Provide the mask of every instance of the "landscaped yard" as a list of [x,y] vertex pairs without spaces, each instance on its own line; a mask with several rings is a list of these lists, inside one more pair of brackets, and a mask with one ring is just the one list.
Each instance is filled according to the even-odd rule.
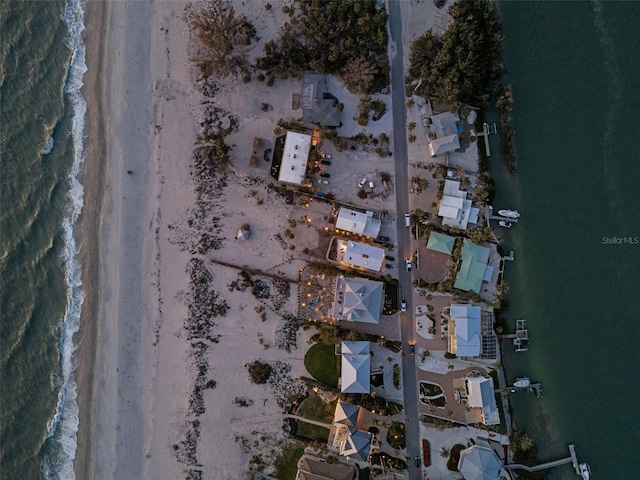
[[400,422],[393,422],[389,428],[387,436],[387,441],[392,448],[397,449],[402,449],[406,448],[405,428],[405,424]]
[[[330,411],[330,406],[325,403],[318,394],[313,393],[301,403],[296,413],[298,416],[326,423],[331,423],[334,414]],[[324,442],[328,440],[329,431],[328,428],[323,427],[307,423],[302,421],[297,421],[297,435],[313,440],[320,440]]]
[[338,356],[335,355],[335,347],[333,344],[321,343],[316,343],[306,353],[304,361],[305,367],[311,376],[328,387],[333,388],[337,388],[340,371]]
[[275,477],[281,480],[295,480],[297,473],[297,462],[301,457],[307,444],[299,441],[292,441],[283,449],[282,454],[275,462],[275,468],[276,470]]

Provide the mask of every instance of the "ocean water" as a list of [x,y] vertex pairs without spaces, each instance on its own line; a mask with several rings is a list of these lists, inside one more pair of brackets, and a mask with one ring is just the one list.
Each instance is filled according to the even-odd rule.
[[[506,233],[505,250],[515,249],[516,262],[507,265],[506,280],[512,285],[506,317],[514,326],[516,318],[527,318],[531,342],[528,353],[513,353],[511,344],[504,343],[508,379],[526,375],[543,384],[544,399],[520,394],[512,396],[515,422],[535,437],[543,462],[568,456],[567,444],[575,443],[579,460],[590,464],[594,479],[632,480],[640,478],[638,387],[640,320],[640,142],[634,128],[640,109],[640,2],[517,2],[497,2],[504,32],[504,59],[515,94],[514,124],[519,173],[512,179],[505,173],[496,155],[492,168],[498,187],[495,208],[517,208],[522,214],[519,224]],[[576,479],[576,475],[570,465],[547,471],[546,478]],[[497,138],[492,138],[492,150],[497,151]]]
[[0,332],[1,416],[0,472],[3,478],[40,479],[74,479],[72,464],[76,448],[77,414],[73,376],[73,333],[77,331],[82,300],[80,269],[76,257],[75,225],[82,208],[83,190],[77,179],[83,160],[83,139],[85,103],[79,92],[85,70],[84,48],[80,36],[83,26],[83,12],[78,0],[36,2],[0,1],[0,155],[0,215],[2,291],[1,296],[2,327]]

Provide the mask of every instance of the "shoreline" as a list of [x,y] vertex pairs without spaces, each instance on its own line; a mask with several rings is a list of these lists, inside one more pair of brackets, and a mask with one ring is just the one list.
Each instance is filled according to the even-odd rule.
[[83,209],[79,227],[79,239],[84,297],[75,361],[76,366],[75,375],[79,413],[79,422],[77,434],[77,449],[73,467],[76,478],[92,478],[93,459],[90,454],[93,443],[93,400],[95,393],[94,379],[96,364],[96,350],[100,328],[100,293],[101,289],[99,236],[102,225],[104,198],[106,191],[105,179],[107,175],[106,148],[103,119],[105,96],[104,78],[100,73],[104,71],[106,38],[106,23],[109,9],[108,2],[98,2],[92,1],[85,5],[86,24],[84,41],[86,50],[87,71],[84,78],[83,95],[87,104],[85,135],[87,141],[84,167],[82,173],[82,182],[85,193]]

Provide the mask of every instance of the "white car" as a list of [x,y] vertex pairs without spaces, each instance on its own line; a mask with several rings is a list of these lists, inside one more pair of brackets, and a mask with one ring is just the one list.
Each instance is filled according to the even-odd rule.
[[325,159],[332,159],[332,155],[330,154],[324,154],[321,156]]
[[361,188],[363,188],[365,186],[367,182],[367,178],[365,177],[359,182],[358,186]]
[[329,181],[325,179],[319,179],[319,182],[320,184],[329,185]]
[[412,268],[412,261],[408,259],[405,261],[406,265],[407,272],[411,272]]
[[401,302],[401,311],[406,313],[407,307],[406,299],[403,298]]

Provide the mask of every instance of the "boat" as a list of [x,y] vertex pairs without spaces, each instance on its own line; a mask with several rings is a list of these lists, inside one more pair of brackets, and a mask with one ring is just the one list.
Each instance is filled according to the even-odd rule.
[[530,379],[527,377],[523,377],[521,378],[517,378],[513,386],[519,388],[526,388],[530,386]]
[[516,211],[515,210],[511,210],[505,209],[507,210],[500,210],[498,211],[499,215],[507,218],[511,218],[515,219],[519,218],[520,214]]
[[512,224],[513,223],[509,222],[506,221],[501,220],[498,222],[501,227],[507,228],[511,228]]
[[590,466],[586,463],[581,463],[579,464],[580,474],[583,480],[589,480],[590,478],[591,473]]

